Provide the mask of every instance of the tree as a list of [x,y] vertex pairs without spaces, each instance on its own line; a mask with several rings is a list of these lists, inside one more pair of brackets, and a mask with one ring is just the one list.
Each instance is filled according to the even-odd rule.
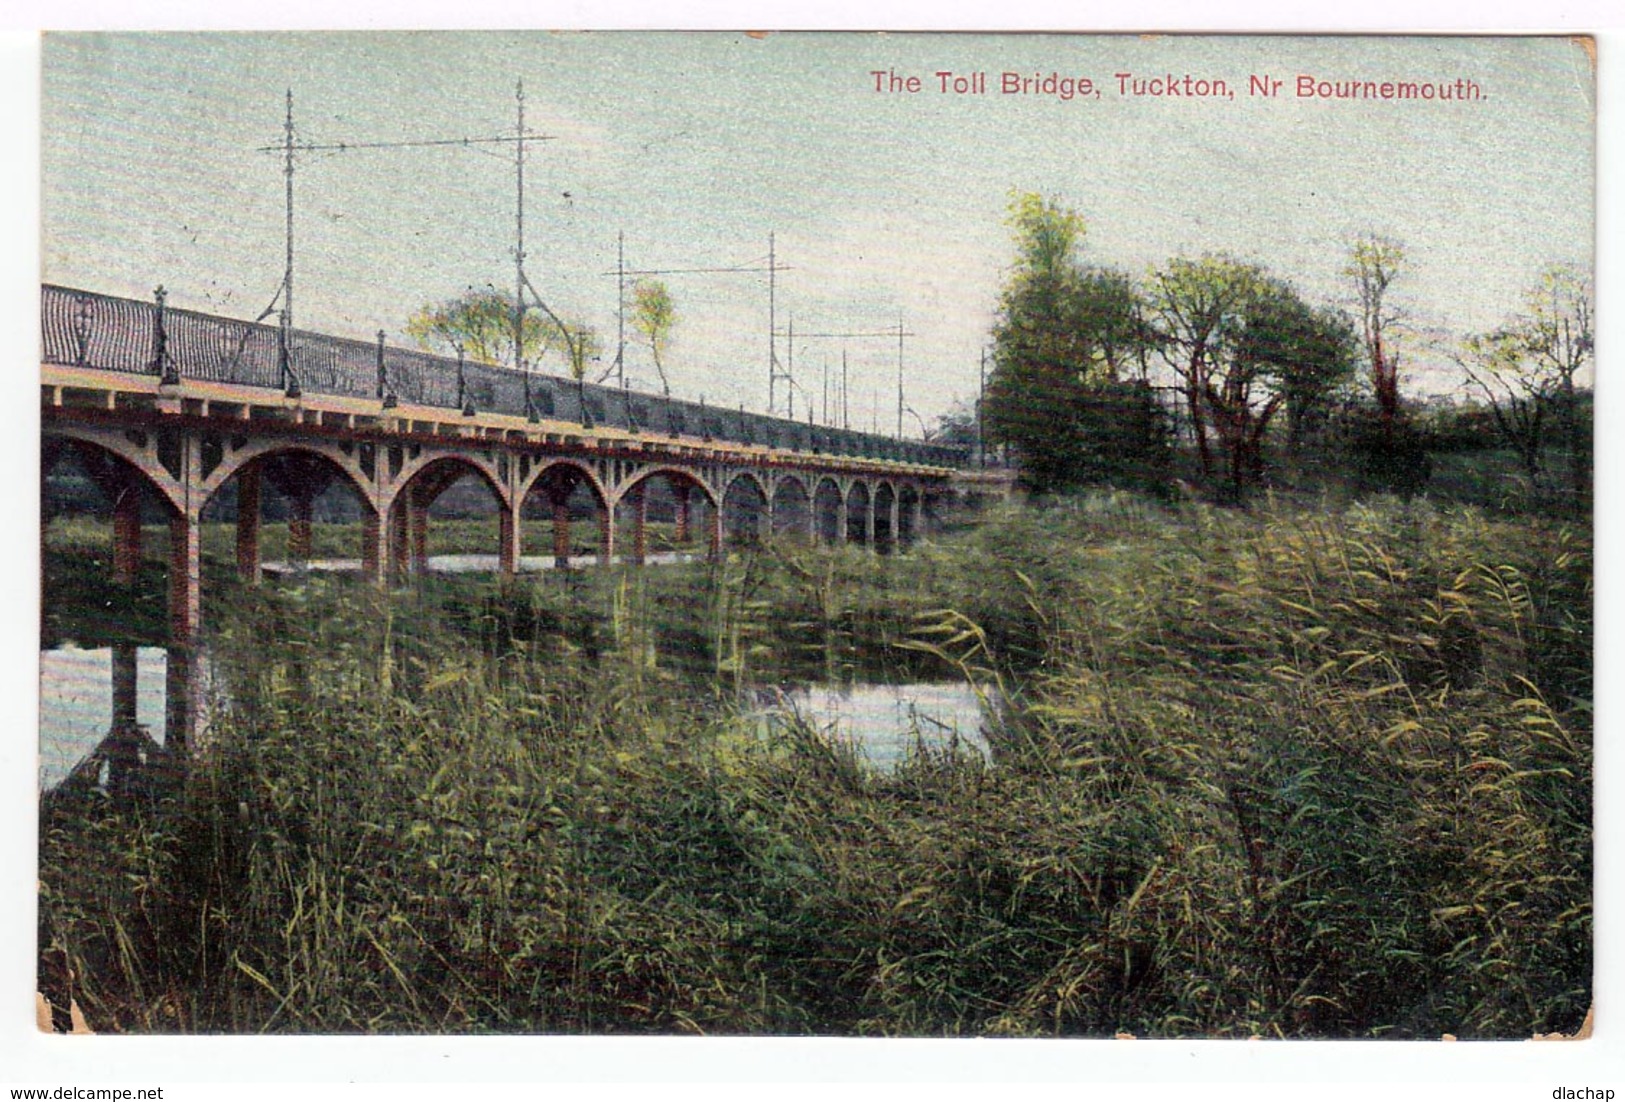
[[1087,229],[1080,214],[1030,192],[1013,194],[1007,219],[1016,247],[1016,260],[1003,291],[994,336],[993,368],[984,398],[983,415],[987,442],[1009,444],[1019,458],[1024,484],[1037,493],[1051,492],[1094,481],[1158,482],[1166,475],[1166,440],[1148,388],[1122,382],[1125,370],[1137,364],[1142,378],[1151,335],[1137,291],[1125,273],[1082,266],[1076,254]]
[[1354,376],[1358,345],[1352,320],[1335,308],[1309,306],[1290,285],[1272,280],[1246,310],[1235,353],[1238,360],[1253,365],[1250,372],[1266,379],[1281,398],[1287,421],[1287,448],[1295,455],[1300,453],[1307,434],[1327,421],[1333,394]]
[[584,321],[574,318],[562,318],[551,327],[559,336],[559,343],[568,365],[571,377],[578,381],[584,380],[588,363],[601,358],[603,350],[603,342],[596,329]]
[[649,344],[654,363],[662,385],[664,396],[670,397],[670,387],[663,365],[663,356],[669,345],[672,331],[678,320],[673,300],[667,287],[663,281],[644,279],[634,285],[634,299],[633,326]]
[[1325,418],[1333,390],[1353,371],[1353,323],[1336,311],[1310,306],[1287,282],[1268,276],[1260,266],[1211,253],[1196,261],[1176,257],[1152,277],[1151,306],[1162,335],[1158,350],[1175,374],[1190,422],[1204,476],[1222,475],[1233,495],[1263,477],[1263,447],[1272,423],[1282,408],[1287,411],[1289,443],[1296,449],[1310,423]]
[[1526,311],[1495,331],[1468,336],[1456,357],[1471,386],[1485,397],[1498,432],[1518,456],[1532,484],[1540,482],[1549,416],[1557,420],[1570,460],[1571,484],[1576,491],[1584,491],[1588,477],[1585,442],[1581,438],[1577,378],[1593,357],[1590,281],[1572,267],[1552,266],[1543,272],[1538,283],[1525,294]]
[[1349,427],[1353,455],[1360,481],[1370,488],[1409,495],[1424,487],[1431,471],[1425,438],[1402,414],[1399,389],[1400,363],[1395,335],[1401,315],[1389,300],[1389,289],[1406,264],[1406,252],[1400,242],[1369,232],[1352,242],[1343,274],[1352,281],[1356,293],[1361,341],[1375,408],[1374,417],[1368,411],[1354,410]]
[[[424,350],[454,353],[460,348],[471,361],[513,367],[515,302],[495,289],[471,290],[458,297],[436,304],[427,304],[409,318],[406,324],[406,333]],[[528,363],[535,363],[558,342],[559,333],[541,316],[527,312],[522,323],[522,359]]]
[[1280,399],[1277,395],[1260,410],[1253,408],[1253,386],[1260,364],[1234,358],[1232,345],[1244,329],[1246,313],[1265,290],[1265,275],[1258,266],[1211,253],[1195,261],[1177,257],[1153,275],[1150,302],[1163,339],[1159,351],[1176,376],[1189,418],[1203,476],[1215,474],[1215,442],[1228,453],[1227,474],[1236,488],[1251,477],[1253,464],[1247,453],[1250,439],[1260,439]]
[[1526,314],[1521,325],[1526,354],[1543,370],[1556,378],[1558,424],[1569,456],[1571,488],[1578,493],[1587,490],[1590,477],[1590,444],[1588,427],[1583,425],[1581,395],[1576,380],[1595,356],[1592,323],[1592,287],[1590,279],[1573,265],[1551,265],[1543,272],[1538,283],[1526,294]]
[[978,444],[979,429],[973,404],[957,401],[951,409],[937,417],[935,423],[925,435],[928,441],[938,444],[974,450]]
[[1399,357],[1389,334],[1400,316],[1388,301],[1389,286],[1403,268],[1405,257],[1404,247],[1393,240],[1374,234],[1365,234],[1350,244],[1349,259],[1343,274],[1354,282],[1360,317],[1361,335],[1369,369],[1369,378],[1381,421],[1385,427],[1392,425],[1399,415]]
[[1553,380],[1525,358],[1520,336],[1509,328],[1488,333],[1471,335],[1462,342],[1461,352],[1456,357],[1471,386],[1481,392],[1487,401],[1497,430],[1503,439],[1516,453],[1532,484],[1538,484],[1541,471],[1541,457],[1545,442],[1545,422],[1553,397]]
[[[455,354],[459,349],[472,361],[513,368],[514,300],[493,289],[470,290],[443,303],[426,305],[407,319],[406,332],[422,349]],[[579,381],[584,377],[587,363],[601,356],[602,344],[596,330],[582,319],[560,317],[542,302],[526,310],[522,320],[522,366],[535,368],[550,353],[557,352],[571,376]]]

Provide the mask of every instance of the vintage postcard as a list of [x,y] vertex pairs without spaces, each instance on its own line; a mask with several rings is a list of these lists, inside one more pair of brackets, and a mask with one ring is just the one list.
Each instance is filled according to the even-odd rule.
[[50,33],[41,46],[39,975],[42,1028],[126,1034],[472,1034],[892,1038],[1521,1040],[1588,1030],[1594,998],[1592,420],[1597,46],[1590,38],[849,33]]

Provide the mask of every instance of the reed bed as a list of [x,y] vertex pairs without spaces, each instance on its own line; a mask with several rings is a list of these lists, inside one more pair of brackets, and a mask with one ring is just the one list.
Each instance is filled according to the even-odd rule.
[[[98,1031],[531,1032],[922,1036],[1519,1037],[1577,1027],[1591,1000],[1591,548],[1583,530],[1411,502],[1264,502],[1248,511],[1166,506],[1115,495],[1009,513],[899,557],[771,546],[709,565],[551,575],[510,586],[459,577],[385,594],[348,579],[314,577],[251,591],[223,589],[207,613],[221,691],[228,700],[196,761],[135,801],[64,790],[42,800],[41,981],[54,1000],[73,996]],[[923,743],[897,770],[878,771],[809,721],[766,728],[750,719],[749,689],[793,668],[853,675],[964,676],[985,696],[991,757]]]

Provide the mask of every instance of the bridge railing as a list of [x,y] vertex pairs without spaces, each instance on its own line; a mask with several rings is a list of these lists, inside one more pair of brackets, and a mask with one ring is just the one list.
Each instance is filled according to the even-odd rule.
[[960,467],[968,461],[964,449],[895,439],[540,374],[453,359],[424,352],[298,330],[289,332],[286,363],[292,379],[283,376],[283,334],[276,326],[167,307],[161,300],[151,303],[42,284],[42,362],[129,373],[165,374],[167,368],[184,378],[268,388],[297,385],[300,391],[358,398],[386,398],[426,406],[527,417],[527,381],[531,409],[542,418],[670,436],[685,435],[813,453]]

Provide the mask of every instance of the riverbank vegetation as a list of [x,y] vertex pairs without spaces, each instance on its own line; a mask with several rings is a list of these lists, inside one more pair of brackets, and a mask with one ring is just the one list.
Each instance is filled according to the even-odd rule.
[[[55,790],[41,799],[41,986],[55,1000],[75,999],[96,1031],[759,1033],[906,1036],[1516,1037],[1577,1027],[1591,999],[1591,544],[1584,525],[1385,497],[1364,503],[1256,501],[1245,511],[1098,493],[1000,514],[897,557],[776,545],[731,554],[723,563],[541,574],[504,587],[491,578],[435,578],[389,593],[340,576],[205,586],[217,711],[197,758],[122,801],[94,789]],[[990,756],[925,742],[895,771],[875,770],[813,720],[764,729],[750,688],[797,676],[875,673],[967,678],[986,696]]]

